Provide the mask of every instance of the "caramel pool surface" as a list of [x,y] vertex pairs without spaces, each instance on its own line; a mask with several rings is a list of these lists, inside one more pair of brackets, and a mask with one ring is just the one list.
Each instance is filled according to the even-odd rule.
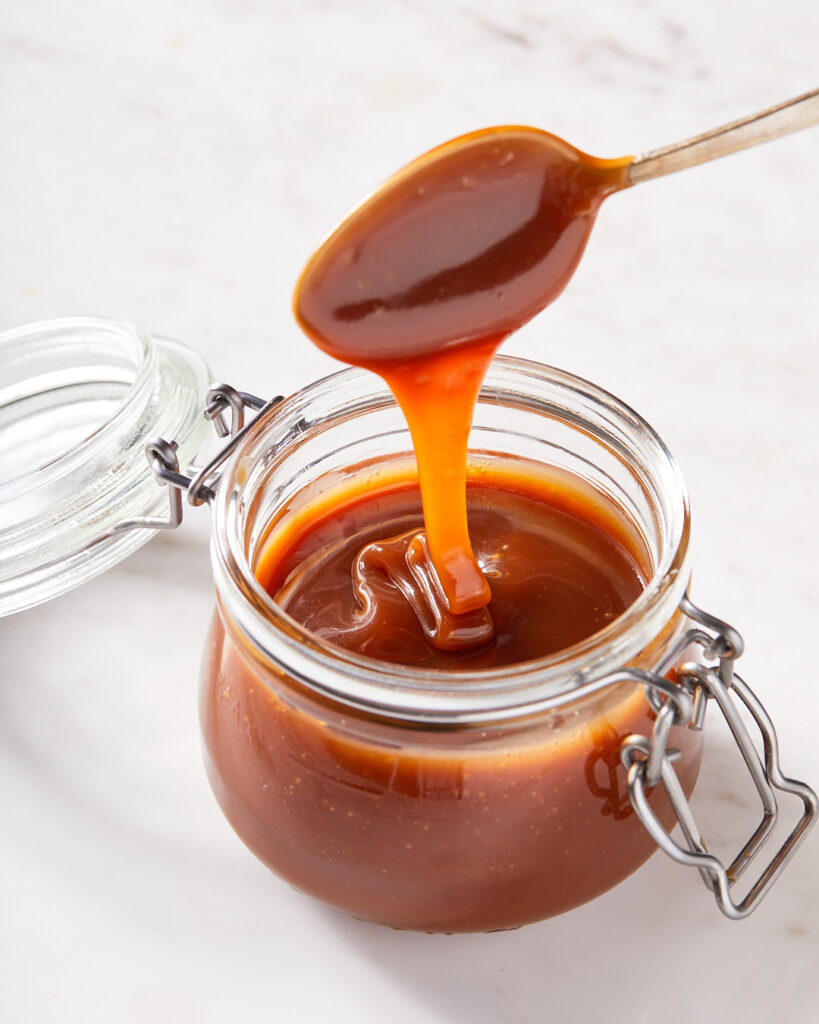
[[624,541],[626,524],[617,523],[619,536],[606,531],[616,523],[613,516],[602,517],[603,501],[584,501],[578,493],[549,481],[547,490],[538,487],[538,476],[523,461],[517,476],[507,470],[501,481],[488,472],[468,486],[467,505],[473,548],[492,591],[489,606],[467,615],[449,616],[435,590],[435,576],[425,556],[420,493],[410,482],[373,495],[371,485],[342,508],[325,508],[329,501],[311,509],[309,530],[290,538],[284,551],[275,541],[275,529],[256,574],[278,605],[303,626],[327,641],[376,659],[422,668],[498,668],[548,656],[586,639],[612,623],[641,593],[647,571]]

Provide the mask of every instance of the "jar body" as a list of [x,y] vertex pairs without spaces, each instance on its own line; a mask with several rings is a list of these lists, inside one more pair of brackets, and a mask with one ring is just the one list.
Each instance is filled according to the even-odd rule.
[[[564,912],[606,891],[637,869],[657,849],[631,809],[619,748],[625,735],[649,735],[654,716],[640,686],[626,683],[610,693],[550,712],[513,727],[471,727],[453,733],[391,726],[297,698],[287,678],[273,676],[226,623],[223,610],[217,609],[211,625],[202,686],[201,712],[207,770],[211,786],[230,824],[256,857],[298,889],[356,917],[401,928],[450,932],[507,929]],[[702,754],[702,733],[675,726],[669,742],[682,751],[675,766],[687,795],[693,790]],[[661,786],[650,795],[653,808],[667,827],[674,820]]]
[[[296,401],[287,421],[251,437],[221,496],[212,546],[218,599],[202,667],[201,714],[207,770],[215,795],[235,831],[264,863],[296,888],[356,917],[401,928],[450,932],[506,929],[561,913],[606,891],[640,866],[657,849],[632,810],[618,750],[627,734],[650,735],[655,715],[639,682],[620,681],[578,698],[578,685],[626,665],[669,673],[687,622],[676,607],[687,582],[687,507],[684,492],[668,497],[679,478],[644,468],[659,453],[626,452],[609,413],[600,413],[601,398],[571,378],[543,383],[544,369],[507,360],[495,392],[491,380],[476,411],[476,430],[491,434],[492,448],[476,443],[479,459],[532,458],[531,444],[549,440],[538,458],[626,510],[641,534],[654,575],[636,604],[607,629],[553,658],[487,673],[414,673],[336,651],[301,630],[262,593],[253,576],[254,560],[271,528],[281,528],[318,492],[361,488],[362,473],[373,484],[371,455],[392,444],[381,465],[406,457],[407,442],[391,424],[372,419],[384,401],[379,385],[364,382],[359,402],[346,372],[322,416],[305,417],[305,403],[328,403],[327,390]],[[702,753],[701,733],[675,725],[668,743],[681,751],[675,767],[687,795],[694,787]],[[660,786],[649,797],[658,818],[670,827],[674,817]],[[630,443],[639,447],[650,427],[632,422]],[[352,421],[352,441],[341,443]]]

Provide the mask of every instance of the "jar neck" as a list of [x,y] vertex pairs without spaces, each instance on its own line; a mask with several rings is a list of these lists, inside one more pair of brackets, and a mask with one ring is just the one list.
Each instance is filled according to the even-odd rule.
[[263,666],[340,705],[392,719],[446,725],[505,720],[529,715],[574,699],[592,683],[637,660],[670,623],[690,577],[688,496],[675,461],[651,427],[627,406],[594,385],[555,369],[520,359],[500,358],[491,365],[476,408],[469,448],[485,456],[525,458],[574,476],[618,505],[638,529],[650,558],[650,578],[637,600],[609,626],[581,642],[548,657],[504,668],[463,671],[421,670],[373,660],[326,643],[303,628],[274,603],[254,576],[255,559],[270,522],[307,487],[332,488],[352,466],[359,466],[369,458],[405,458],[411,446],[405,424],[386,386],[378,377],[358,370],[345,370],[297,392],[252,427],[219,485],[211,551],[217,592],[224,613]]

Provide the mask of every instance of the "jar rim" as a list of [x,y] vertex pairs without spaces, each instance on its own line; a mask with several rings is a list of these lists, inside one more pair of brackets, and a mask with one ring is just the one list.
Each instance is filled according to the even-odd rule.
[[[676,460],[651,426],[630,407],[600,387],[568,372],[530,360],[501,356],[492,362],[478,401],[496,388],[513,387],[533,390],[546,385],[561,392],[585,413],[601,409],[632,446],[632,455],[651,462],[669,532],[650,579],[634,602],[605,628],[570,647],[530,662],[489,669],[421,669],[378,661],[326,642],[296,622],[274,602],[257,580],[245,545],[244,516],[248,509],[248,465],[263,458],[276,434],[276,451],[303,431],[307,411],[336,392],[346,402],[369,399],[395,404],[384,382],[365,370],[347,368],[313,383],[286,399],[251,428],[232,459],[217,490],[211,548],[215,584],[222,609],[247,640],[257,658],[276,673],[284,672],[302,686],[343,705],[390,718],[448,724],[504,719],[533,713],[560,698],[570,701],[577,688],[629,664],[668,623],[685,592],[689,575],[690,512],[687,490]],[[578,412],[577,424],[582,430],[582,416]]]

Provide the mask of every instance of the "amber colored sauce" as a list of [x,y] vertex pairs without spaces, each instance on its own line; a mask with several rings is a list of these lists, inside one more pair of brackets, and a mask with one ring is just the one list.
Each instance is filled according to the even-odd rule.
[[413,162],[378,191],[331,235],[309,262],[297,286],[294,307],[301,326],[322,349],[341,360],[376,371],[387,381],[407,417],[418,461],[429,552],[449,613],[462,614],[487,605],[492,595],[473,552],[467,526],[464,465],[473,405],[490,360],[501,341],[556,298],[570,279],[583,252],[600,203],[609,194],[627,186],[627,169],[632,159],[602,160],[586,155],[556,137],[529,127],[487,129],[453,140]]
[[[474,550],[493,590],[490,605],[469,615],[449,616],[414,573],[406,571],[424,523],[418,487],[408,482],[389,490],[362,492],[341,511],[314,509],[308,526],[284,547],[277,544],[274,530],[256,574],[278,605],[305,627],[324,640],[383,661],[435,669],[502,667],[540,658],[565,649],[610,625],[642,591],[647,573],[646,564],[613,533],[611,515],[604,524],[577,494],[554,486],[544,495],[532,477],[507,475],[502,481],[472,482],[468,489],[468,514]],[[439,642],[437,634],[441,629],[465,634]],[[483,616],[490,617],[495,629],[485,632]]]
[[[453,932],[511,928],[566,911],[619,883],[656,851],[656,845],[632,812],[619,745],[629,733],[649,735],[654,721],[639,687],[625,690],[574,723],[571,705],[542,719],[538,729],[477,732],[465,735],[383,728],[340,719],[326,708],[301,708],[281,679],[269,679],[217,616],[213,623],[201,708],[206,764],[212,788],[231,826],[260,860],[298,889],[357,917],[401,928]],[[701,758],[702,734],[674,726],[669,743],[682,753],[674,767],[687,795],[693,790]],[[661,786],[650,792],[650,804],[668,829],[675,823]]]
[[[217,614],[208,647],[202,704],[206,762],[212,787],[226,816],[246,844],[264,863],[299,889],[355,916],[397,927],[436,931],[507,929],[565,911],[619,883],[657,849],[631,808],[618,749],[627,734],[650,735],[654,716],[639,685],[628,684],[594,699],[511,725],[485,724],[463,729],[407,727],[336,707],[260,663],[239,632],[229,632]],[[369,575],[379,613],[375,624],[357,600],[350,562],[369,546],[388,547],[420,523],[419,491],[404,479],[374,490],[363,476],[357,488],[308,501],[273,525],[257,573],[285,608],[326,639],[374,657],[429,668],[470,669],[513,663],[560,648],[609,623],[637,594],[648,561],[628,521],[612,504],[526,471],[525,465],[506,471],[469,472],[468,505],[476,550],[492,583],[496,637],[484,647],[444,653],[431,644],[390,578],[382,569]],[[701,734],[675,726],[668,743],[681,751],[675,768],[687,794],[692,791],[701,760]],[[660,786],[648,793],[651,806],[668,828],[675,820]],[[679,620],[665,627],[666,642],[678,634]],[[644,666],[652,668],[654,655],[647,651]]]
[[[469,669],[526,662],[572,645],[604,628],[635,599],[650,568],[632,524],[600,496],[549,484],[525,467],[477,475],[465,454],[473,407],[487,365],[500,342],[558,295],[578,264],[601,200],[626,184],[628,161],[598,161],[543,133],[511,127],[478,133],[448,144],[410,165],[347,220],[309,262],[296,291],[295,312],[308,334],[329,354],[382,374],[407,416],[418,461],[418,479],[356,485],[344,494],[292,500],[272,526],[256,566],[257,575],[283,609],[321,638],[373,658],[428,669]],[[447,931],[504,929],[566,910],[615,885],[657,848],[631,810],[618,748],[628,733],[650,734],[653,716],[640,686],[630,684],[515,724],[497,722],[454,728],[396,722],[334,703],[266,664],[227,617],[214,617],[201,708],[210,783],[230,823],[261,860],[298,888],[359,917],[400,927]],[[669,743],[681,752],[675,767],[686,794],[693,789],[701,754],[701,734],[674,726]],[[648,798],[667,828],[674,819],[660,786]],[[680,635],[677,617],[665,627],[660,644]],[[654,668],[655,649],[635,661]]]

